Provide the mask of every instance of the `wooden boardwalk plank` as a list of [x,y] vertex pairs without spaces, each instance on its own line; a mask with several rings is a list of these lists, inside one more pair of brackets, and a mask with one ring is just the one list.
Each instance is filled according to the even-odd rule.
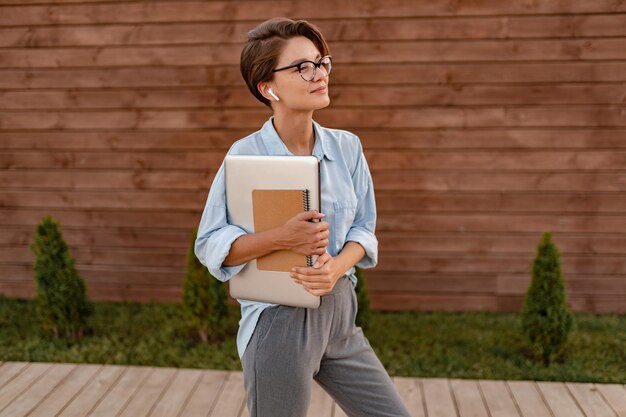
[[150,374],[145,380],[141,387],[135,392],[130,401],[118,416],[121,417],[141,417],[149,415],[153,407],[160,398],[163,392],[171,382],[176,371],[174,368],[152,368]]
[[[103,369],[103,365],[92,365],[88,364],[78,366],[58,385],[50,393],[27,417],[47,417],[57,415],[71,400],[78,393]],[[59,364],[55,364],[50,373],[58,371]]]
[[96,405],[95,409],[88,414],[91,417],[108,417],[112,415],[116,415],[125,408],[126,404],[131,400],[136,391],[140,388],[144,381],[150,373],[152,368],[147,367],[129,366],[124,373],[121,378],[116,381],[111,388],[105,395],[103,399]]
[[586,416],[601,417],[617,417],[617,415],[606,402],[602,395],[594,385],[589,383],[568,383],[565,384],[573,397]]
[[51,368],[52,364],[48,363],[31,363],[26,367],[1,390],[0,391],[0,416],[10,416],[3,411],[13,402],[13,400],[26,390]]
[[491,380],[480,380],[479,385],[485,399],[485,401],[491,417],[522,417],[509,391],[505,381]]
[[426,408],[428,417],[453,417],[458,415],[452,394],[450,390],[449,381],[445,379],[433,378],[434,379],[423,380],[424,397],[426,404]]
[[606,401],[616,413],[620,417],[626,417],[626,389],[624,386],[616,384],[594,384],[598,389],[603,396]]
[[450,384],[460,417],[489,417],[477,382],[474,380],[450,379]]
[[212,409],[217,399],[221,392],[229,373],[228,371],[204,370],[199,380],[179,416],[207,416]]
[[50,371],[46,372],[18,396],[2,411],[1,415],[11,416],[12,417],[25,416],[39,404],[42,400],[46,398],[49,393],[70,373],[78,367],[74,364],[58,364],[50,367]]
[[16,376],[25,368],[30,364],[27,362],[4,362],[0,368],[0,389],[9,382]]
[[238,416],[241,412],[243,407],[245,407],[245,391],[243,388],[243,372],[228,372],[227,379],[211,413],[209,416],[214,417],[225,417]]
[[184,406],[186,402],[202,375],[202,371],[197,369],[178,369],[174,377],[172,382],[158,401],[150,414],[150,417],[177,417]]
[[[198,416],[207,417],[249,417],[242,372],[229,371],[88,364],[6,362],[0,364],[0,417],[89,417],[93,416],[174,417]],[[412,416],[423,417],[626,417],[626,387],[620,384],[605,384],[517,381],[473,380],[458,379],[391,377]],[[347,415],[324,389],[314,382],[307,417],[347,417]]]
[[523,417],[553,417],[548,407],[535,385],[533,381],[508,381],[508,385],[513,396],[521,412]]
[[117,365],[107,365],[102,367],[101,371],[93,378],[89,382],[80,392],[71,399],[69,403],[61,412],[57,417],[86,417],[92,409],[96,407],[99,402],[109,391],[116,382],[126,371],[125,367]]
[[426,417],[420,379],[405,377],[391,377],[404,403],[413,417]]
[[555,417],[584,417],[582,412],[574,400],[565,386],[565,384],[561,382],[536,382],[545,400]]

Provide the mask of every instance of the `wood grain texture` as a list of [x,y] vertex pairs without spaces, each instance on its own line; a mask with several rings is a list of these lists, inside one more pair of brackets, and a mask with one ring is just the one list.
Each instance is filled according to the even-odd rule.
[[[330,82],[331,107],[315,112],[315,119],[326,127],[349,130],[359,136],[373,177],[378,215],[379,263],[375,269],[366,271],[373,309],[519,311],[529,282],[532,262],[542,233],[550,230],[560,251],[569,304],[575,311],[626,313],[626,38],[626,3],[610,0],[584,1],[503,2],[488,0],[478,2],[393,0],[337,1],[327,7],[313,8],[306,1],[38,0],[0,0],[0,294],[28,298],[34,297],[31,244],[36,223],[45,215],[56,217],[93,299],[179,301],[191,234],[198,225],[213,178],[232,143],[258,130],[271,114],[248,92],[239,70],[239,55],[247,32],[264,19],[278,15],[309,20],[321,29],[329,44],[335,65]],[[476,395],[483,387],[453,383],[449,388],[481,415]],[[494,403],[503,415],[515,414],[508,402],[485,395],[484,404]],[[445,394],[437,384],[421,389],[419,396]],[[137,386],[151,401],[168,395]],[[569,388],[589,403],[595,401],[589,392]],[[520,386],[519,395],[531,395],[527,386]]]
[[[242,372],[221,370],[88,364],[41,364],[25,362],[0,362],[0,375],[12,375],[12,379],[3,385],[0,398],[7,398],[5,409],[0,404],[0,414],[13,417],[42,416],[80,417],[116,414],[120,415],[173,417],[190,416],[246,417],[250,415],[246,401]],[[472,417],[484,416],[499,417],[542,417],[555,416],[620,417],[624,415],[620,400],[615,398],[624,394],[623,386],[614,384],[536,383],[524,381],[457,380],[393,376],[392,380],[411,416]],[[347,415],[318,383],[313,382],[307,417],[343,417]],[[537,390],[545,385],[549,391],[545,398]],[[28,404],[38,403],[29,413]],[[572,396],[564,390],[566,385]],[[24,389],[25,382],[32,383]],[[110,407],[108,414],[104,407]]]

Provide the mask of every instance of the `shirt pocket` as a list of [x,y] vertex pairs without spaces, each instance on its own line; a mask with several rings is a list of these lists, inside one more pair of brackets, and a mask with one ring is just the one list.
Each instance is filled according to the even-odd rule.
[[334,201],[333,204],[334,220],[332,226],[332,233],[334,240],[336,254],[344,247],[346,236],[354,221],[356,213],[356,202],[351,199],[346,199],[344,200]]

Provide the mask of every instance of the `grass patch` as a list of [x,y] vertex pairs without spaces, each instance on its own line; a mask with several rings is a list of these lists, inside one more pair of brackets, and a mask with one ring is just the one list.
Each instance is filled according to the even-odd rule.
[[[520,330],[520,315],[507,313],[464,313],[384,312],[372,311],[366,336],[391,376],[570,381],[577,382],[626,383],[626,316],[575,314],[576,325],[570,336],[564,360],[546,367],[531,360]],[[68,346],[40,330],[35,311],[34,301],[0,297],[0,360],[12,361],[90,363],[241,370],[235,342],[240,313],[239,307],[230,306],[229,332],[226,336],[209,344],[199,343],[190,333],[183,319],[181,304],[170,303],[133,303],[95,302],[95,314],[87,321],[91,330],[80,344]]]

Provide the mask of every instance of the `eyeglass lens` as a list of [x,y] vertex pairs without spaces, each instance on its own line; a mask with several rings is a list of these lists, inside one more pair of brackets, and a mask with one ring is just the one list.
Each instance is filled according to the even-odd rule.
[[[316,71],[316,66],[311,62],[304,62],[300,67],[300,73],[302,77],[307,81],[309,81],[313,79],[315,75]],[[324,74],[327,75],[331,72],[331,68],[332,66],[330,58],[326,57],[321,62],[320,70],[323,70]]]

